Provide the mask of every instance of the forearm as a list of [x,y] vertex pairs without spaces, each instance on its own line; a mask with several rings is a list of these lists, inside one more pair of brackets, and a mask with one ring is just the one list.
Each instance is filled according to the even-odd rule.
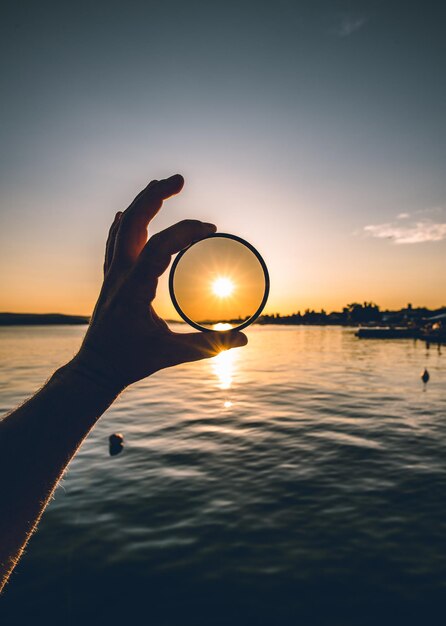
[[23,405],[0,421],[0,591],[11,572],[67,465],[97,420],[115,399],[121,389],[90,367],[84,368],[82,360],[78,357],[57,371],[40,391]]

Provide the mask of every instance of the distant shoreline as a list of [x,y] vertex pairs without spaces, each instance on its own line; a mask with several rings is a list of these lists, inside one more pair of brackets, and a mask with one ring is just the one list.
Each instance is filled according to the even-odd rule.
[[84,325],[88,324],[90,320],[90,316],[67,315],[54,313],[44,314],[18,313],[0,313],[0,326],[22,326],[27,325],[31,326],[40,325]]
[[[90,316],[70,315],[55,313],[42,314],[26,313],[18,313],[0,312],[0,326],[26,326],[73,325],[88,325],[90,321]],[[165,320],[169,323],[183,323],[183,322],[175,320]]]
[[61,313],[0,313],[0,326],[45,326],[74,325],[89,324],[90,320],[90,317],[86,315],[64,315]]
[[[361,304],[355,303],[345,306],[342,311],[327,313],[323,309],[319,312],[312,310],[306,310],[302,315],[300,312],[288,315],[274,314],[263,314],[254,323],[262,325],[286,325],[343,326],[356,327],[361,326],[384,327],[400,327],[417,331],[429,326],[442,329],[443,334],[446,323],[446,306],[434,310],[423,307],[414,308],[410,304],[405,308],[395,311],[381,311],[378,305],[365,302]],[[88,325],[90,321],[90,316],[59,314],[61,313],[24,313],[0,312],[0,326]],[[226,320],[236,326],[247,318]],[[185,323],[180,320],[165,320],[169,323]],[[209,320],[206,324],[213,324]]]

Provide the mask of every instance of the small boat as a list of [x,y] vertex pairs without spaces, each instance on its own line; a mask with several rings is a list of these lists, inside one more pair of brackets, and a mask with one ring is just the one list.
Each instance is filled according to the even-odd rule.
[[356,336],[362,339],[408,339],[415,338],[417,335],[414,329],[403,327],[375,327],[371,328],[367,327],[357,329]]

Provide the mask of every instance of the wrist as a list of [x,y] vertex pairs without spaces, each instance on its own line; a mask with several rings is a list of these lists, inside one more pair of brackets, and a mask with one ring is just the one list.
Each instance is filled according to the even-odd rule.
[[64,381],[69,381],[81,385],[87,385],[92,392],[105,399],[109,398],[112,401],[124,390],[127,385],[123,383],[121,375],[105,358],[88,348],[82,347],[78,354],[69,362],[57,371],[54,376],[58,379]]

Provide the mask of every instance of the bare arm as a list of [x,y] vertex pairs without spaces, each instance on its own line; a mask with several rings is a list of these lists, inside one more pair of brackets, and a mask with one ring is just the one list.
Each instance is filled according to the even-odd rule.
[[0,422],[0,592],[9,577],[68,463],[98,419],[126,386],[165,367],[213,356],[223,349],[246,345],[246,336],[239,332],[173,333],[157,315],[151,304],[155,296],[158,278],[168,267],[172,254],[215,231],[215,226],[192,220],[183,221],[147,239],[147,225],[161,207],[164,200],[180,191],[183,185],[183,178],[177,175],[163,181],[152,181],[135,199],[125,212],[116,216],[107,241],[103,284],[88,331],[79,352],[72,361],[58,370],[38,393]]

